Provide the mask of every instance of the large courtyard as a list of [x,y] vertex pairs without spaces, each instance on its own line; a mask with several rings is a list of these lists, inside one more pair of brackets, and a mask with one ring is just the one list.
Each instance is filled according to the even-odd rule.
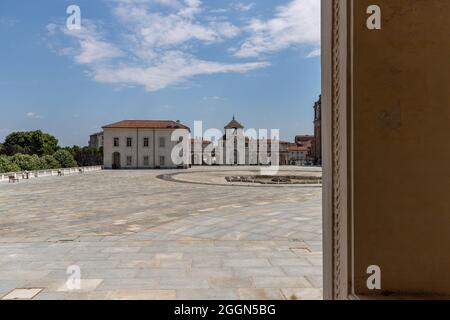
[[[224,176],[250,174],[258,168],[214,167],[202,167],[183,171],[102,171],[71,176],[40,178],[13,184],[0,183],[0,299],[13,297],[17,289],[35,289],[28,298],[43,299],[320,299],[322,295],[322,249],[321,188],[317,186],[228,184]],[[81,273],[81,289],[70,291],[66,284],[69,266],[78,266]],[[281,174],[321,175],[320,169],[284,167]]]

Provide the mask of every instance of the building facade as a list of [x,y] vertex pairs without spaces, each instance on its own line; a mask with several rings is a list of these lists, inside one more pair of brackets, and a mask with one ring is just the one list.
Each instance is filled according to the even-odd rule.
[[212,161],[214,157],[214,153],[212,153],[208,158],[207,154],[208,154],[205,150],[211,143],[210,141],[200,138],[194,138],[196,139],[191,139],[191,165],[203,165],[212,163]]
[[100,132],[90,135],[90,139],[88,145],[90,148],[101,149],[99,148],[103,147],[104,141],[104,134],[103,132]]
[[289,159],[289,165],[294,165],[303,166],[309,163],[309,152],[310,151],[307,147],[294,145],[292,145],[288,147]]
[[218,164],[231,165],[264,165],[273,164],[271,158],[272,154],[275,150],[274,145],[278,143],[278,165],[288,165],[288,142],[268,139],[257,139],[246,136],[244,131],[245,127],[233,117],[232,119],[224,128],[225,134],[220,142],[223,146],[224,153],[218,156],[219,161],[222,161]]
[[[126,120],[111,124],[103,127],[104,133],[104,143],[103,147],[104,157],[104,169],[132,169],[173,168],[187,168],[190,162],[189,143],[190,128],[177,121],[165,120]],[[173,152],[175,147],[180,145],[185,140],[185,150],[178,152],[178,162],[173,156]],[[174,133],[178,134],[174,138]]]
[[299,135],[295,137],[295,144],[298,146],[307,148],[309,150],[313,148],[315,137],[310,135]]

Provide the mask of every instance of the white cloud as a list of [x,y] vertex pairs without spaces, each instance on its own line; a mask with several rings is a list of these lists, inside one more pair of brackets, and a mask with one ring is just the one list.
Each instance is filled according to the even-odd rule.
[[216,30],[217,34],[224,38],[233,38],[237,36],[240,32],[240,29],[235,26],[229,22],[227,21],[218,21],[216,22],[214,21],[210,23],[210,27],[211,27],[215,30]]
[[249,23],[246,29],[250,35],[235,52],[235,56],[243,58],[253,57],[257,57],[263,54],[272,53],[288,48],[297,46],[320,47],[320,0],[291,0],[288,4],[277,8],[274,17],[268,20],[254,19]]
[[39,115],[33,112],[28,112],[24,115],[26,115],[26,117],[34,119],[42,119],[42,116]]
[[245,12],[251,10],[255,5],[256,4],[252,2],[252,3],[245,4],[243,3],[238,3],[234,5],[233,6],[234,9],[238,11]]
[[312,58],[321,56],[321,49],[316,49],[312,51],[305,57],[309,58]]
[[207,101],[213,100],[217,101],[219,100],[223,100],[225,99],[219,96],[206,96],[202,98],[204,99],[202,100]]
[[176,0],[154,0],[154,2],[159,4],[175,8],[180,8],[181,6],[181,5],[180,1]]
[[[69,48],[64,48],[62,51],[63,54],[72,54],[74,57],[74,61],[78,64],[89,64],[123,56],[124,54],[121,50],[103,38],[103,36],[97,29],[96,25],[91,21],[87,19],[84,19],[80,30],[69,30],[63,26],[58,29],[65,34],[73,38],[77,43],[77,49]],[[51,35],[57,32],[58,27],[54,25],[48,25],[47,29]]]
[[80,46],[81,52],[75,57],[75,61],[80,64],[88,64],[101,60],[118,57],[122,55],[121,51],[115,48],[110,44],[106,42],[98,41],[94,39],[88,39],[80,41]]
[[[209,61],[195,57],[193,48],[197,45],[209,45],[222,42],[235,37],[240,33],[240,29],[225,19],[213,19],[209,20],[202,16],[203,9],[201,0],[109,0],[114,16],[120,24],[118,31],[112,39],[108,39],[104,32],[98,30],[99,23],[83,19],[82,24],[82,29],[78,31],[69,31],[63,26],[47,25],[49,35],[54,37],[62,33],[73,41],[71,45],[59,51],[63,54],[72,56],[75,63],[88,66],[87,73],[96,81],[120,85],[128,87],[137,85],[142,86],[148,91],[157,91],[172,85],[177,85],[187,81],[194,76],[222,73],[242,73],[269,66],[268,62],[237,62],[233,63],[227,62]],[[167,10],[159,11],[152,10],[155,4],[165,6]]]
[[201,4],[203,3],[199,0],[184,0],[184,1],[186,5],[179,11],[178,15],[188,18],[193,18],[194,16],[202,11]]
[[237,2],[239,3],[232,3],[225,7],[212,9],[208,12],[213,13],[224,13],[232,11],[245,12],[249,11],[255,7],[257,5],[253,2],[249,3],[245,4],[247,3]]
[[195,40],[207,43],[212,43],[235,37],[239,33],[239,29],[228,21],[217,22],[213,21],[208,24],[201,23],[194,18],[202,11],[201,2],[197,0],[186,0],[186,4],[180,8],[168,14],[164,14],[152,11],[146,6],[141,6],[133,4],[123,3],[113,9],[114,14],[123,24],[128,26],[132,31],[136,41],[140,44],[153,48],[166,48],[178,46],[190,41]]
[[230,64],[200,60],[180,52],[172,51],[165,54],[158,63],[152,66],[144,68],[143,67],[125,66],[117,68],[105,67],[96,68],[93,72],[93,77],[98,81],[108,83],[141,85],[145,87],[147,91],[156,91],[167,87],[171,85],[179,84],[194,76],[215,74],[220,73],[241,73],[260,68],[266,67],[268,64],[264,62]]

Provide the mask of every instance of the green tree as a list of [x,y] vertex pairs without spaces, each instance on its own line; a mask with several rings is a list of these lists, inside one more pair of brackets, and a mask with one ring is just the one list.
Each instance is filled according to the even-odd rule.
[[0,173],[4,173],[21,171],[21,168],[16,164],[11,161],[11,157],[9,157],[4,155],[0,155]]
[[61,167],[61,165],[53,156],[47,155],[40,158],[40,160],[41,166],[40,164],[41,169],[56,169]]
[[77,167],[77,163],[72,155],[69,151],[61,149],[62,150],[58,150],[53,156],[56,161],[58,161],[62,168],[66,168]]
[[75,159],[77,162],[79,166],[90,166],[101,165],[103,162],[103,154],[102,150],[99,150],[95,148],[87,147],[83,147],[85,148],[78,148],[78,150],[75,154]]
[[10,134],[6,137],[1,149],[2,154],[10,155],[14,155],[19,153],[24,154],[36,154],[39,156],[46,155],[50,155],[58,150],[58,140],[53,136],[49,134],[44,133],[38,129],[37,131],[19,132],[14,132]]
[[11,157],[11,159],[12,163],[16,164],[22,171],[29,170],[27,171],[37,170],[41,169],[41,163],[39,158],[37,155],[19,154],[15,154],[15,155]]
[[71,146],[67,146],[65,147],[61,147],[60,150],[64,150],[69,152],[74,158],[76,154],[80,148],[77,146],[69,147]]

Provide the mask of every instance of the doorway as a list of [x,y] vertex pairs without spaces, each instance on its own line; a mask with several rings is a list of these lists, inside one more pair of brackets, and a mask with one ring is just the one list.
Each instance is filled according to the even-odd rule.
[[121,167],[121,156],[119,152],[114,152],[113,155],[113,161],[112,168],[115,169],[120,169]]

